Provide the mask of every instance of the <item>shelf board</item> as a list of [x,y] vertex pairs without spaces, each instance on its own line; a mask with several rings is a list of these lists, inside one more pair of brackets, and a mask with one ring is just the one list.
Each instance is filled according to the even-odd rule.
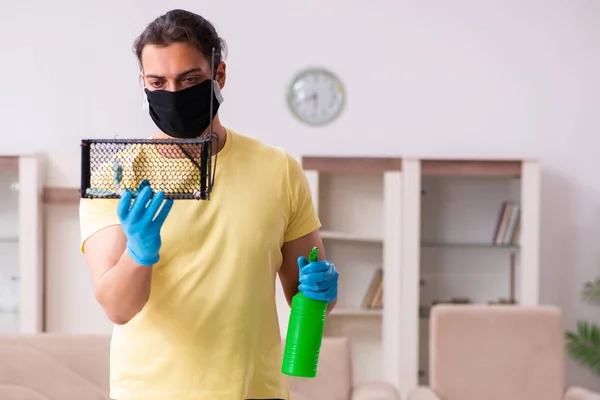
[[421,245],[422,248],[468,248],[491,249],[508,249],[517,250],[521,247],[518,245],[498,245],[491,243],[462,243],[458,242],[454,243],[450,242],[422,242]]
[[421,174],[424,176],[470,176],[497,177],[501,176],[508,177],[521,177],[522,161],[518,160],[439,160],[431,159],[431,160],[421,160]]
[[355,308],[357,309],[351,308],[334,308],[329,315],[336,316],[352,316],[356,317],[371,316],[382,316],[384,310],[378,309],[365,309]]
[[369,174],[382,173],[388,171],[401,171],[402,159],[393,157],[332,157],[304,156],[302,159],[302,166],[304,170],[316,170],[323,173],[360,174]]
[[65,188],[45,187],[43,190],[43,199],[44,203],[75,203],[79,202],[80,198],[80,193],[78,188]]
[[17,156],[0,156],[0,172],[18,172],[19,170],[19,157]]
[[352,234],[340,232],[330,231],[322,231],[320,232],[322,239],[326,240],[345,241],[353,242],[374,243],[382,243],[384,238],[377,237],[373,237],[363,236]]

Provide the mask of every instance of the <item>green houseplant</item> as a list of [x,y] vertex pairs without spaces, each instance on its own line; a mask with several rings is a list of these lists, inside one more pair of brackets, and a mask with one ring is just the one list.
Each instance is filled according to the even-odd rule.
[[[566,335],[566,350],[570,357],[581,365],[589,369],[600,376],[600,328],[597,324],[587,321],[578,321],[576,332],[567,330]],[[592,282],[585,282],[582,295],[584,302],[600,305],[600,278]]]

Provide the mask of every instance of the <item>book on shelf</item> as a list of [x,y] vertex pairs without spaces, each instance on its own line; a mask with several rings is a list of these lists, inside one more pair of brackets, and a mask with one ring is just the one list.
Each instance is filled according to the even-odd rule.
[[366,292],[361,305],[362,309],[379,309],[383,308],[383,268],[378,268],[374,273],[369,286]]
[[513,246],[519,244],[519,237],[521,225],[521,208],[519,203],[510,201],[505,201],[502,205],[497,223],[493,240],[493,244],[501,246]]

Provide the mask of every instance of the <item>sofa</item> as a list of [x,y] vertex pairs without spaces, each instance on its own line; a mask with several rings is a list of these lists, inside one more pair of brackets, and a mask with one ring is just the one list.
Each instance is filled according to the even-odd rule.
[[317,378],[301,378],[289,377],[289,384],[292,395],[292,400],[400,400],[400,395],[394,386],[384,381],[353,382],[352,373],[352,362],[350,354],[350,344],[348,339],[343,337],[324,337],[322,345],[317,374]]
[[35,335],[0,336],[0,399],[5,400],[109,400],[108,392],[109,376],[108,364],[110,337],[102,335],[83,335],[39,334]]
[[430,337],[429,342],[430,370],[428,387],[419,387],[409,392],[408,400],[600,400],[600,395],[578,387],[565,388],[565,349],[564,330],[560,308],[548,306],[537,306],[533,307],[502,305],[495,306],[481,305],[436,305],[430,315]]
[[[35,335],[0,336],[0,400],[109,400],[109,373],[108,368],[110,336],[100,335],[39,334]],[[354,385],[352,378],[349,342],[344,338],[324,338],[317,377],[313,379],[290,378],[289,382],[293,400],[401,400],[394,387],[384,382],[367,382]]]

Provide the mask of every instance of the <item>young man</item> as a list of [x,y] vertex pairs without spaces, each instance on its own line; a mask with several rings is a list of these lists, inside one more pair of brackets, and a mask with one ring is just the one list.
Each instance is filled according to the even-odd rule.
[[223,61],[224,45],[211,23],[198,15],[183,10],[173,10],[151,22],[136,41],[135,46],[152,118],[161,131],[154,138],[177,138],[196,137],[207,132],[211,118],[219,141],[215,185],[209,201],[184,200],[173,202],[147,187],[133,200],[129,192],[118,200],[82,200],[80,207],[82,248],[89,266],[97,300],[115,325],[111,346],[111,398],[118,400],[213,400],[290,399],[285,379],[281,372],[282,349],[275,302],[275,281],[278,273],[289,304],[298,290],[311,298],[327,301],[331,310],[337,297],[338,272],[330,261],[308,263],[306,257],[313,246],[319,246],[321,259],[326,257],[319,233],[320,223],[315,213],[308,184],[300,165],[283,151],[232,131],[222,125],[216,112],[211,116],[208,110],[212,94],[216,110],[220,104],[220,94],[211,91],[211,49],[215,49],[216,58],[215,79],[220,90],[226,84],[226,67]]

